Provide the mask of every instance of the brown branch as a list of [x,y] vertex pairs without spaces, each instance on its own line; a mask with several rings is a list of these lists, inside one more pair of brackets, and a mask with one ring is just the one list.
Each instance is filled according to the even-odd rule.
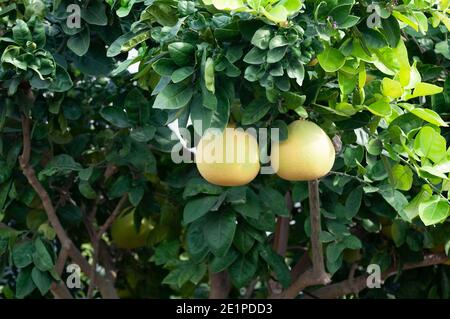
[[[324,299],[332,299],[344,296],[350,294],[355,294],[367,288],[367,281],[368,275],[363,275],[356,278],[350,278],[347,280],[324,287],[317,289],[312,292],[316,297]],[[408,263],[403,266],[401,270],[402,271],[442,264],[448,261],[450,259],[444,254],[427,254],[421,262]],[[382,273],[381,280],[383,281],[399,272],[399,271],[395,266]],[[305,298],[309,298],[306,295]]]
[[321,227],[320,197],[319,192],[319,180],[308,182],[309,190],[310,218],[311,222],[311,238],[312,258],[313,272],[318,281],[326,285],[330,280],[329,276],[325,270],[323,254],[323,247],[320,239]]
[[93,241],[93,262],[90,274],[90,284],[88,290],[87,297],[92,298],[96,282],[97,272],[97,266],[99,257],[100,243],[101,239],[103,235],[108,229],[122,211],[122,209],[126,202],[128,197],[128,192],[122,196],[122,197],[111,214],[105,222],[100,228],[98,232],[94,234],[92,239]]
[[122,211],[123,207],[124,206],[126,202],[128,197],[128,192],[121,197],[121,198],[115,208],[111,214],[105,222],[100,228],[100,229],[97,234],[97,238],[101,238],[104,233],[105,233],[115,220]]
[[209,275],[210,279],[210,290],[209,299],[227,299],[231,289],[231,284],[228,272],[224,271],[217,273],[212,273],[211,271]]
[[311,266],[311,261],[310,259],[307,251],[305,251],[291,271],[291,275],[292,281],[294,281],[303,273],[308,270]]
[[269,296],[272,298],[291,299],[296,297],[299,293],[301,291],[310,286],[321,285],[327,285],[330,281],[330,276],[326,273],[325,269],[322,244],[320,240],[321,226],[320,200],[319,189],[319,180],[315,180],[308,183],[309,189],[310,218],[311,224],[311,234],[310,238],[312,254],[312,269],[309,269],[303,273],[285,290],[279,294]]
[[57,282],[59,283],[53,282],[51,285],[50,290],[53,295],[55,299],[73,299],[73,297],[67,287],[63,282]]
[[[24,175],[41,200],[49,221],[53,228],[61,244],[62,248],[66,250],[69,257],[80,267],[83,272],[87,273],[91,273],[91,267],[87,261],[82,255],[80,251],[76,248],[72,241],[67,234],[59,220],[49,194],[39,181],[36,176],[35,170],[31,167],[29,163],[31,155],[31,121],[26,115],[22,115],[23,147],[22,153],[19,159],[20,166]],[[101,289],[103,297],[108,298],[118,298],[114,287],[106,280],[97,280],[100,284],[99,289]]]
[[114,166],[116,165],[109,163],[111,164],[108,164],[104,173],[104,180],[105,182],[109,180],[108,179],[114,175],[118,170],[117,166]]
[[66,249],[62,248],[58,256],[55,267],[55,270],[59,276],[61,275],[64,269],[64,266],[68,257],[68,252]]
[[246,290],[244,297],[244,299],[250,299],[252,296],[255,289],[257,282],[258,284],[259,278],[260,277],[257,277],[253,279],[247,287]]
[[[289,228],[291,217],[285,217],[279,216],[277,219],[277,223],[275,232],[274,237],[273,248],[280,256],[285,256],[287,248],[289,235]],[[290,193],[291,192],[287,192],[285,196],[285,200],[286,206],[289,212],[291,212],[293,207],[292,199]]]

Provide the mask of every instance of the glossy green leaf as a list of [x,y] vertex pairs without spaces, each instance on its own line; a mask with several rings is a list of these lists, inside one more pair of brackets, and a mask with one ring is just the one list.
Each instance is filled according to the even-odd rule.
[[230,211],[226,212],[213,212],[207,215],[205,223],[203,229],[205,240],[209,248],[214,255],[219,256],[224,256],[228,251],[233,241],[236,229],[236,217],[234,213]]
[[321,67],[327,72],[334,72],[339,70],[345,63],[345,56],[337,49],[330,47],[328,47],[321,53],[317,56],[319,62]]
[[191,99],[193,95],[193,87],[190,85],[186,85],[182,83],[178,83],[176,84],[170,84],[165,87],[157,96],[153,105],[153,108],[158,109],[179,109],[187,105]]
[[420,218],[426,226],[437,224],[443,222],[448,216],[450,212],[450,207],[447,200],[444,199],[437,195],[436,195],[423,202],[419,204],[419,214]]

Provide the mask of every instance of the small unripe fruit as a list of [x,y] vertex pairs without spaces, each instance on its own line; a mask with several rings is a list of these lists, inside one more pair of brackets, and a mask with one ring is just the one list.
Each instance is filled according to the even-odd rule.
[[133,249],[138,248],[144,246],[146,242],[150,232],[154,227],[152,221],[145,219],[143,219],[138,233],[136,230],[134,219],[134,210],[131,212],[125,211],[120,214],[111,226],[111,235],[113,243],[120,248],[127,249]]
[[196,161],[197,167],[202,177],[212,184],[223,186],[239,186],[247,184],[253,180],[258,174],[260,169],[259,156],[259,149],[257,141],[255,137],[241,129],[228,127],[222,132],[215,130],[208,130],[201,139],[197,147],[196,156]]
[[308,181],[320,178],[328,174],[333,166],[335,159],[335,150],[332,142],[326,133],[317,124],[304,120],[297,120],[290,124],[288,128],[288,139],[281,142],[273,147],[271,156],[272,166],[279,176],[284,179],[291,181]]

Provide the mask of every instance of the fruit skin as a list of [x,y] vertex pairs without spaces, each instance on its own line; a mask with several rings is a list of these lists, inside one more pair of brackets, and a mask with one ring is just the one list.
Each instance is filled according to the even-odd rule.
[[[259,154],[259,148],[256,138],[241,129],[237,129],[229,126],[221,133],[208,130],[201,139],[197,147],[196,158],[196,165],[202,177],[212,184],[223,186],[239,186],[247,184],[253,180],[258,174],[260,169]],[[210,156],[217,153],[217,150],[222,151],[222,155],[218,155],[218,161]],[[235,154],[231,158],[230,154]],[[227,154],[230,158],[227,160]]]
[[133,249],[141,247],[145,245],[148,236],[150,232],[154,227],[152,221],[147,219],[143,219],[141,224],[139,233],[137,233],[134,223],[134,208],[132,211],[124,210],[117,218],[114,222],[111,227],[111,235],[113,243],[120,248],[127,249]]
[[281,178],[291,181],[308,181],[317,179],[328,174],[333,166],[335,159],[335,150],[332,141],[324,131],[317,124],[304,120],[298,120],[291,123],[288,127],[288,139],[283,141],[274,147],[272,149],[271,159],[273,168]]

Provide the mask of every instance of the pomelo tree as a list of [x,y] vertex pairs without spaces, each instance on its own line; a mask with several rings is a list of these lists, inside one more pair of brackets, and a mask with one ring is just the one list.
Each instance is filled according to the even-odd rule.
[[[407,297],[449,298],[448,252],[450,248],[449,199],[450,153],[447,148],[450,96],[448,32],[450,28],[448,1],[386,1],[374,3],[364,1],[238,0],[223,1],[128,0],[54,1],[26,0],[0,2],[0,157],[0,296],[7,298],[44,297],[53,298],[167,298],[171,296],[207,298],[337,298],[347,296],[366,298]],[[260,174],[247,185],[221,186],[205,181],[194,163],[195,142],[211,128],[276,129],[286,154],[313,152],[300,131],[297,142],[288,143],[295,134],[287,127],[297,120],[318,125],[333,142],[335,160],[332,170],[314,179],[303,171],[315,171],[314,162],[282,161],[284,174]],[[270,166],[271,136],[268,143],[259,145],[261,166]],[[174,125],[187,134],[174,138]],[[184,161],[173,160],[182,153]]]

